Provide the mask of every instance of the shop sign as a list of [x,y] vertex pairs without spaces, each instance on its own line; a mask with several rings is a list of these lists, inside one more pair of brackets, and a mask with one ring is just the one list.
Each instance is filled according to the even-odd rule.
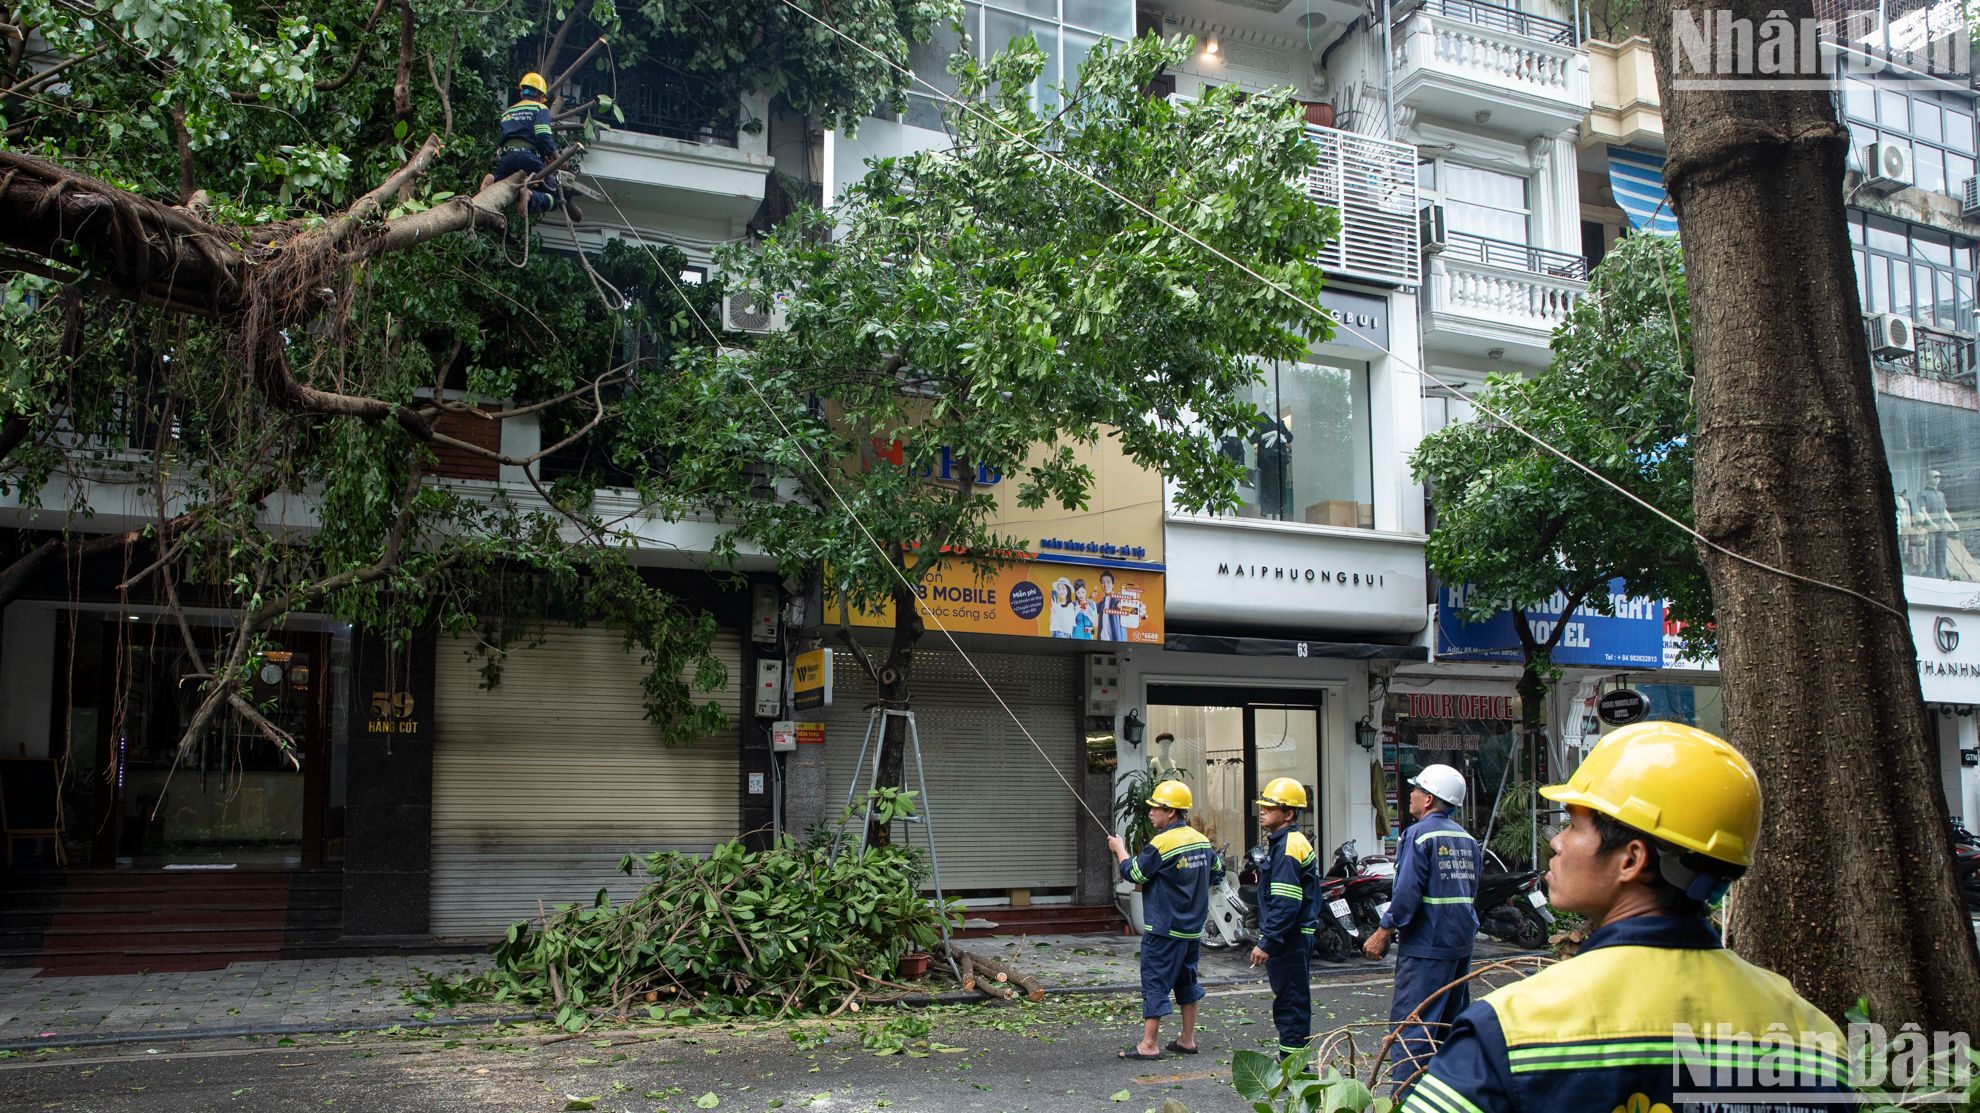
[[1596,708],[1597,717],[1604,723],[1611,726],[1624,726],[1642,719],[1648,713],[1648,700],[1639,692],[1632,689],[1616,689],[1599,696]]
[[793,661],[793,698],[795,707],[801,710],[811,710],[830,706],[832,701],[832,651],[828,648],[820,648],[797,654]]
[[1513,721],[1518,718],[1516,699],[1511,696],[1453,694],[1429,692],[1407,693],[1410,718]]
[[[1558,592],[1551,600],[1523,612],[1535,641],[1545,641],[1559,625],[1566,625],[1551,655],[1556,666],[1661,668],[1666,663],[1663,602],[1629,595],[1622,580],[1609,582],[1611,615],[1602,615],[1583,605],[1564,615],[1566,597]],[[1474,589],[1467,585],[1441,587],[1438,594],[1436,657],[1443,659],[1519,662],[1523,656],[1513,614],[1509,609],[1477,623],[1463,618],[1463,608]]]
[[1980,613],[1924,607],[1912,607],[1909,613],[1922,697],[1928,703],[1980,704]]
[[1276,529],[1260,530],[1212,520],[1178,517],[1168,522],[1168,614],[1227,632],[1252,626],[1366,633],[1415,634],[1425,625],[1423,545],[1381,536],[1366,537]]
[[1329,286],[1321,291],[1318,302],[1337,323],[1333,343],[1384,352],[1389,346],[1388,298]]
[[[1154,570],[1040,561],[997,562],[986,575],[966,561],[950,560],[933,570],[916,590],[925,603],[924,620],[932,630],[939,624],[951,631],[1136,644],[1162,645],[1164,638],[1163,573]],[[851,625],[890,628],[895,623],[891,604],[874,611],[854,611]],[[836,603],[829,608],[828,622],[837,623],[840,609]]]
[[796,741],[797,745],[823,745],[826,739],[825,724],[821,722],[805,722],[801,721],[794,724]]

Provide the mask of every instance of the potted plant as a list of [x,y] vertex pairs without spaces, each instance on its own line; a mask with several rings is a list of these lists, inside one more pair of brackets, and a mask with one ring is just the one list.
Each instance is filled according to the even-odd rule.
[[[1147,811],[1149,797],[1156,786],[1167,780],[1186,780],[1186,774],[1181,769],[1164,765],[1153,756],[1144,768],[1125,774],[1117,783],[1112,816],[1130,855],[1136,854],[1153,836],[1154,830]],[[1146,926],[1143,910],[1143,898],[1140,888],[1120,879],[1116,885],[1116,894],[1126,898],[1128,918],[1137,934],[1145,932]]]

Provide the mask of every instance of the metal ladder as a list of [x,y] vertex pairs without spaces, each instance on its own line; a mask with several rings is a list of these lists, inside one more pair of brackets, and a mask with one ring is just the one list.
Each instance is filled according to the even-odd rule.
[[[912,756],[919,802],[913,815],[898,818],[897,822],[908,825],[901,845],[911,846],[913,828],[919,825],[926,846],[943,944],[943,956],[958,984],[962,981],[953,952],[947,908],[942,889],[917,726],[912,710],[888,708],[876,704],[870,710],[868,723],[841,816],[851,811],[855,799],[863,796],[866,802],[854,847],[855,858],[864,854],[869,842],[873,810],[872,792],[877,788],[886,738],[885,727],[890,718],[899,717],[905,721],[908,754]],[[834,837],[829,861],[835,861],[845,841],[841,834]],[[858,787],[863,774],[867,783],[864,795]],[[867,759],[869,749],[873,752],[870,766]]]

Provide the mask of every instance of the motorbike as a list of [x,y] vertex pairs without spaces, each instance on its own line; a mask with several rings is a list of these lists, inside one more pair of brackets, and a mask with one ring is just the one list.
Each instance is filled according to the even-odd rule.
[[1956,874],[1969,912],[1980,912],[1980,839],[1955,818],[1952,822]]
[[1351,838],[1336,848],[1331,866],[1323,878],[1322,895],[1326,906],[1342,926],[1351,932],[1356,949],[1379,928],[1381,916],[1386,912],[1393,894],[1394,864],[1385,858],[1364,859],[1357,854],[1357,842]]
[[1529,950],[1544,947],[1552,927],[1553,916],[1541,887],[1542,872],[1535,870],[1509,870],[1496,854],[1488,850],[1485,854],[1486,868],[1481,876],[1474,904],[1479,920],[1479,930],[1487,935]]

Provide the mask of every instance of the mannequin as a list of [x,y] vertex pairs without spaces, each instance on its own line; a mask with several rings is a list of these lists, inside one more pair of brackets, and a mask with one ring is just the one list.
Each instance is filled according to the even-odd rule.
[[1950,515],[1944,494],[1940,489],[1943,474],[1937,469],[1931,469],[1926,487],[1917,495],[1916,513],[1922,518],[1922,527],[1926,533],[1928,545],[1923,575],[1944,579],[1947,575],[1947,547],[1950,535],[1959,533],[1959,526]]

